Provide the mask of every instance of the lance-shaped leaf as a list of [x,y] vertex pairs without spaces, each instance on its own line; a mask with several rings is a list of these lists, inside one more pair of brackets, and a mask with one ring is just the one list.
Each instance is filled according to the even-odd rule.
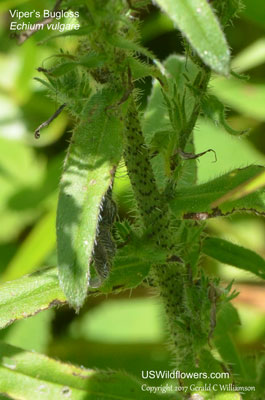
[[[165,73],[169,78],[169,94],[174,100],[179,102],[182,107],[182,113],[185,114],[187,118],[190,118],[194,105],[194,94],[192,93],[187,85],[194,81],[198,73],[198,69],[194,63],[190,60],[187,61],[184,57],[176,55],[171,55],[164,61]],[[170,129],[169,113],[165,103],[165,99],[162,93],[161,86],[156,82],[154,82],[143,119],[142,123],[143,125],[143,132],[148,143],[152,141],[157,132],[162,132]]]
[[74,29],[50,36],[39,42],[40,46],[50,40],[57,38],[72,36],[85,36],[91,34],[95,28],[96,27],[92,25],[88,25],[80,28],[78,30]]
[[66,160],[63,174],[61,179],[57,218],[58,265],[60,283],[70,304],[77,309],[80,308],[86,296],[90,273],[90,266],[102,200],[113,180],[115,169],[120,160],[122,152],[122,141],[121,134],[123,124],[114,112],[107,108],[117,100],[110,91],[105,90],[94,95],[85,107],[80,123],[75,130]]
[[247,131],[249,130],[238,131],[234,129],[230,126],[226,120],[225,115],[225,107],[223,104],[216,96],[212,95],[208,95],[203,99],[202,104],[202,110],[205,116],[211,120],[217,125],[221,125],[227,132],[233,135],[241,135],[249,132]]
[[[66,304],[66,298],[59,284],[57,267],[39,271],[32,274],[0,285],[0,329],[5,327],[18,320],[29,317],[49,308]],[[148,243],[138,238],[133,244],[127,245],[117,251],[109,278],[104,283],[101,288],[95,289],[91,288],[89,293],[93,294],[108,293],[135,288],[145,279],[149,272],[151,265],[155,263],[165,263],[167,254],[159,249],[155,249],[152,243]]]
[[122,400],[145,399],[153,397],[149,392],[141,390],[141,382],[126,373],[111,371],[97,371],[60,362],[46,356],[33,352],[29,352],[9,345],[4,343],[0,343],[0,392],[5,394],[12,398],[24,400],[34,399],[39,400],[63,400],[67,399],[78,400],[110,400],[117,399]]
[[205,254],[223,263],[228,264],[255,274],[261,278],[265,280],[265,260],[255,252],[222,239],[216,238],[208,238],[204,240],[202,251]]
[[265,191],[263,187],[255,192],[252,192],[238,199],[229,199],[218,206],[215,205],[216,200],[222,198],[224,195],[245,182],[247,182],[254,177],[264,171],[264,167],[258,166],[251,166],[245,168],[232,171],[226,174],[221,177],[200,185],[182,189],[181,191],[177,191],[173,200],[171,200],[170,205],[173,213],[179,218],[203,220],[211,217],[222,216],[238,211],[245,211],[256,212],[254,213],[265,215]]
[[205,64],[218,73],[226,75],[229,73],[229,67],[230,53],[224,35],[216,18],[210,6],[206,0],[154,0],[161,8],[172,20],[187,38],[191,45],[196,51]]
[[[102,56],[93,53],[88,55],[80,57],[80,58],[73,61],[66,62],[59,64],[51,69],[47,73],[52,75],[54,77],[59,77],[72,71],[77,68],[78,65],[90,68],[102,67],[104,63]],[[66,57],[68,56],[66,55],[62,55]]]
[[214,335],[213,339],[218,351],[221,355],[223,360],[229,365],[233,365],[233,369],[231,371],[231,377],[234,372],[235,376],[239,376],[242,380],[247,377],[247,373],[244,367],[244,364],[238,350],[235,345],[231,334],[236,328],[240,324],[240,320],[236,309],[232,305],[230,302],[222,307],[219,311],[217,315],[217,322],[216,327],[214,331]]
[[110,36],[105,39],[109,42],[109,43],[116,47],[135,52],[142,54],[151,59],[153,59],[156,57],[150,51],[138,44],[134,42],[120,36]]
[[[169,95],[173,103],[168,108],[160,85],[155,81],[153,85],[151,94],[148,99],[148,103],[142,121],[143,131],[146,141],[155,152],[159,152],[151,160],[153,169],[159,189],[164,190],[168,180],[168,176],[170,160],[176,139],[182,130],[186,132],[184,128],[184,114],[188,122],[190,121],[195,106],[194,99],[194,95],[186,84],[193,82],[199,70],[191,60],[186,61],[184,57],[176,55],[171,55],[164,61],[165,73],[169,78],[168,82],[169,86]],[[188,163],[184,165],[180,178],[179,184],[190,184],[191,179],[196,175],[195,171],[196,167],[196,163]],[[170,113],[174,114],[179,124],[178,128],[174,127],[173,133],[170,121]],[[193,151],[192,145],[184,150]]]
[[220,198],[213,202],[212,205],[214,207],[218,206],[228,201],[232,201],[237,200],[248,195],[249,194],[256,191],[265,186],[265,171],[262,171],[257,175],[249,179],[248,181],[244,182],[230,191],[228,192]]
[[3,328],[18,320],[29,317],[53,306],[62,305],[66,303],[66,299],[59,285],[57,270],[58,269],[52,268],[33,273],[32,275],[25,276],[19,279],[4,283],[0,287],[0,328]]

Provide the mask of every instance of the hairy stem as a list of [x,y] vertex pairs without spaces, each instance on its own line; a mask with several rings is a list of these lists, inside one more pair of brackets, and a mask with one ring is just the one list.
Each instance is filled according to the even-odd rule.
[[138,112],[134,100],[132,99],[129,107],[126,121],[125,142],[125,161],[130,179],[144,227],[148,230],[150,236],[156,240],[156,244],[164,248],[170,249],[168,242],[169,238],[164,236],[169,229],[170,223],[169,211],[166,204],[162,196],[157,189],[153,172],[150,161],[149,151],[145,143],[138,117]]
[[183,263],[178,253],[177,233],[172,226],[170,213],[162,196],[157,190],[153,173],[149,158],[148,150],[145,144],[139,121],[136,107],[134,101],[132,101],[128,112],[126,123],[125,142],[125,160],[128,172],[143,223],[148,232],[150,238],[154,240],[155,244],[168,252],[167,263],[162,265],[157,265],[152,268],[152,278],[156,286],[163,301],[168,321],[170,335],[174,349],[178,356],[179,362],[183,364],[185,358],[188,354],[189,366],[196,354],[192,345],[192,336],[188,334],[189,328],[189,322],[179,330],[178,319],[183,312],[183,292],[185,288],[187,272]]

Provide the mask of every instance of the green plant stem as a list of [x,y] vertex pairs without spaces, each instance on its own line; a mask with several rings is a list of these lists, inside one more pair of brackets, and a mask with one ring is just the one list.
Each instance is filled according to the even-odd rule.
[[142,220],[144,226],[148,233],[149,237],[155,241],[155,245],[160,247],[168,252],[167,264],[153,266],[152,272],[152,278],[164,303],[166,313],[172,341],[181,363],[188,353],[190,364],[192,355],[191,336],[186,333],[184,328],[184,334],[180,335],[177,322],[177,316],[182,313],[183,301],[183,292],[185,276],[185,267],[178,255],[178,248],[176,231],[173,230],[169,211],[166,203],[157,190],[147,147],[146,147],[138,118],[138,114],[134,101],[130,105],[126,122],[125,143],[125,160],[128,172]]
[[149,151],[145,143],[138,117],[138,112],[134,100],[131,100],[126,120],[125,143],[125,161],[132,186],[144,227],[148,231],[149,237],[155,239],[158,246],[170,250],[172,245],[169,246],[170,239],[166,233],[169,229],[170,225],[169,209],[161,194],[157,191],[154,174],[151,165],[150,160]]

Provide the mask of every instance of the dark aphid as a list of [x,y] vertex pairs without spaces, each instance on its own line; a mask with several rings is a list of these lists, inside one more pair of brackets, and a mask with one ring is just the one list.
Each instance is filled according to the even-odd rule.
[[97,273],[99,277],[105,279],[108,277],[112,264],[112,260],[115,255],[116,250],[116,246],[112,238],[111,232],[112,226],[115,220],[117,210],[116,205],[112,198],[112,187],[109,188],[101,202],[100,208],[100,212],[98,220],[97,232],[94,247],[93,256],[94,266]]
[[40,130],[47,126],[49,126],[52,121],[61,113],[66,106],[66,103],[65,103],[59,107],[55,112],[48,120],[44,122],[35,130],[34,135],[36,139],[39,139],[40,137]]

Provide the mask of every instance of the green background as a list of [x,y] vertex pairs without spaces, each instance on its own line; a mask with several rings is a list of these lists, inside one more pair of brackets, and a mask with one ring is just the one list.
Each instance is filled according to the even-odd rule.
[[[51,116],[58,107],[46,95],[46,91],[33,77],[41,77],[37,70],[38,66],[44,67],[50,56],[61,47],[72,52],[79,45],[75,38],[63,38],[40,43],[46,36],[46,32],[40,32],[20,46],[10,36],[9,25],[11,21],[9,9],[30,10],[41,10],[39,1],[0,1],[0,227],[0,263],[1,281],[11,280],[43,267],[56,265],[55,240],[55,216],[58,184],[66,151],[74,122],[64,112],[46,129],[42,131],[40,140],[35,141],[33,132],[40,124]],[[143,287],[114,296],[89,298],[79,315],[66,307],[46,311],[26,320],[18,322],[0,332],[0,337],[8,343],[27,349],[39,351],[57,358],[89,367],[123,369],[140,378],[142,370],[170,369],[172,358],[166,346],[167,332],[161,305],[158,298],[152,297],[152,293]],[[200,119],[195,131],[195,143],[197,153],[213,147],[216,151],[218,161],[213,165],[211,152],[207,154],[198,161],[198,182],[205,182],[234,168],[255,164],[265,165],[265,91],[264,74],[265,52],[265,9],[262,0],[244,0],[245,8],[242,14],[227,31],[228,41],[232,49],[234,70],[250,75],[248,81],[236,81],[214,76],[210,84],[211,91],[221,99],[229,108],[227,115],[229,123],[236,129],[252,128],[248,136],[240,139],[232,137],[206,119]],[[250,274],[205,258],[202,262],[203,268],[228,282],[233,278],[237,287],[242,291],[236,303],[242,323],[233,334],[237,347],[244,353],[254,350],[259,352],[263,347],[265,332],[265,290],[262,282]],[[215,235],[251,249],[265,257],[265,239],[264,218],[240,214],[232,217],[209,221],[207,230]],[[140,15],[141,23],[142,42],[162,61],[171,53],[182,53],[183,49],[179,34],[165,15],[152,6]],[[115,198],[118,204],[120,219],[132,217],[130,213],[130,186],[124,168],[120,166],[114,188]],[[151,80],[147,79],[138,85],[142,91],[141,106],[144,110],[151,86]],[[53,1],[42,2],[42,8],[52,8]]]

